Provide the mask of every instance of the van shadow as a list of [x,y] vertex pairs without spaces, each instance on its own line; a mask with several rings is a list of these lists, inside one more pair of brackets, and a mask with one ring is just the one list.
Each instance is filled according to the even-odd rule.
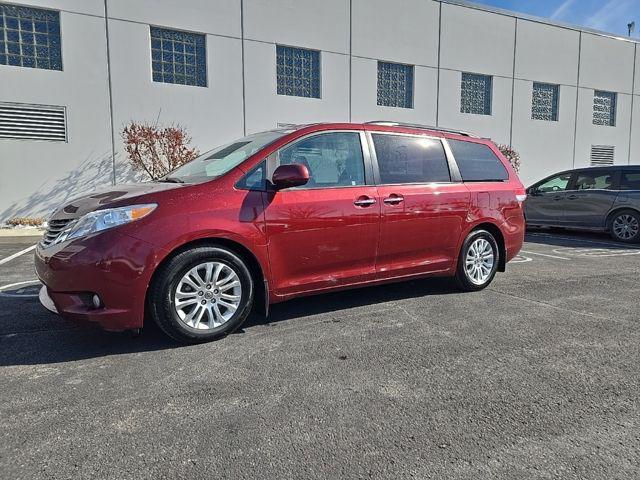
[[640,244],[630,244],[616,241],[610,237],[607,233],[593,232],[584,232],[572,230],[563,230],[555,229],[551,230],[545,229],[528,229],[525,238],[525,242],[529,244],[537,244],[546,246],[559,247],[587,248],[607,250],[628,249],[636,249],[640,248]]
[[[150,321],[139,335],[134,336],[129,333],[112,333],[86,326],[79,327],[65,322],[36,303],[37,299],[2,299],[0,301],[0,310],[11,309],[14,313],[0,317],[0,366],[53,364],[79,360],[134,353],[161,351],[185,347],[166,336]],[[273,305],[268,318],[253,313],[234,335],[249,334],[254,327],[315,315],[328,315],[331,319],[345,310],[424,296],[457,293],[450,280],[443,278],[429,278],[381,286],[362,288],[297,299]],[[26,330],[23,315],[29,315]],[[210,346],[215,349],[216,342]]]

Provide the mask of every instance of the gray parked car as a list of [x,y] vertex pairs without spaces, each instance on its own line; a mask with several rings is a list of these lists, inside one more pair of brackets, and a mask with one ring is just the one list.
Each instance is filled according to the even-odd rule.
[[562,172],[546,178],[527,189],[528,196],[525,205],[525,215],[528,226],[562,227],[603,231],[608,231],[615,240],[631,243],[640,241],[640,166],[612,166],[585,168]]

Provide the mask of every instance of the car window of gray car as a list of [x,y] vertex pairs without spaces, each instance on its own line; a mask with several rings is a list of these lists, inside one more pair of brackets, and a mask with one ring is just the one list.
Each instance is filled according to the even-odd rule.
[[603,172],[578,172],[575,183],[575,190],[589,190],[598,189],[603,190],[613,189],[614,185],[614,171],[607,171]]
[[571,173],[566,173],[551,178],[538,185],[536,191],[543,193],[549,192],[564,191],[567,187],[569,183],[571,177]]
[[636,170],[624,171],[622,173],[621,186],[621,190],[640,190],[640,169]]

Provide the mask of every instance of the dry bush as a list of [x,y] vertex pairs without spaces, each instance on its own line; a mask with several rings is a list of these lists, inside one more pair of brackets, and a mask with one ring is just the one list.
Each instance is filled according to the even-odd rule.
[[513,168],[518,173],[520,168],[521,162],[519,153],[510,146],[508,145],[499,145],[498,147],[501,152],[508,160]]
[[192,139],[181,125],[161,126],[156,124],[138,123],[132,121],[123,130],[121,135],[123,139],[127,156],[135,170],[147,174],[153,181],[172,171],[176,168],[192,160],[199,155],[198,149],[187,146]]
[[41,217],[14,217],[7,220],[6,224],[13,227],[18,226],[29,226],[38,227],[43,226],[45,220]]

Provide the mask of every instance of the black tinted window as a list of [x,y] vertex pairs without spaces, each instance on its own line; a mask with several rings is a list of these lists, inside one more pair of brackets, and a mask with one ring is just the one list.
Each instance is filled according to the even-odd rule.
[[640,190],[640,169],[636,170],[622,171],[621,190]]
[[469,142],[456,140],[448,140],[463,180],[471,182],[476,181],[499,181],[508,180],[508,173],[500,160],[489,147],[483,144]]
[[441,141],[423,137],[415,137],[395,135],[372,134],[379,168],[381,183],[387,184],[449,182],[450,176],[446,157]]

